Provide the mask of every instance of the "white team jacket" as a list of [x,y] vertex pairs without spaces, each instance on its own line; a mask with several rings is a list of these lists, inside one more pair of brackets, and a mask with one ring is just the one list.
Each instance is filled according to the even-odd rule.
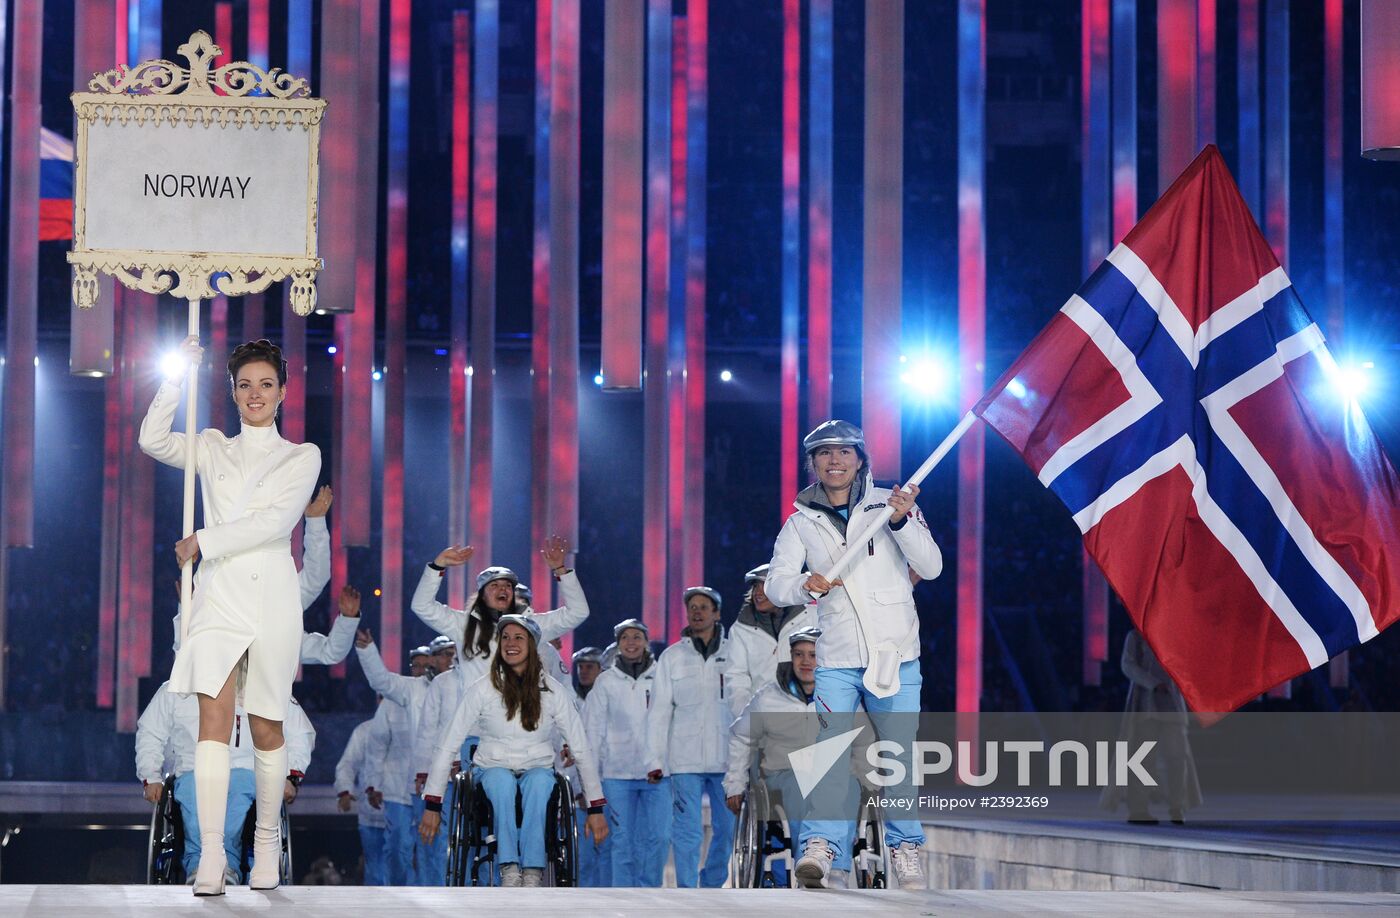
[[[878,669],[882,689],[876,690],[867,673],[867,686],[884,698],[898,691],[898,663],[919,659],[918,621],[908,571],[912,569],[927,581],[936,578],[942,570],[942,557],[921,512],[915,507],[897,532],[887,525],[879,529],[843,576],[844,586],[835,588],[817,602],[818,625],[823,631],[817,645],[818,662],[821,667]],[[776,605],[793,605],[811,600],[802,587],[808,575],[803,570],[828,572],[846,548],[845,538],[825,513],[799,500],[778,535],[764,591]],[[846,531],[858,534],[871,515],[883,511],[891,490],[875,487],[867,472],[863,493],[852,508]]]
[[595,760],[581,721],[572,701],[573,691],[547,675],[542,677],[542,717],[535,731],[526,731],[518,718],[507,719],[504,700],[486,675],[468,686],[448,728],[437,742],[423,796],[441,799],[449,777],[452,762],[457,758],[462,743],[468,735],[477,735],[480,739],[473,763],[483,768],[502,767],[517,771],[535,768],[554,768],[556,738],[569,745],[588,801],[603,800],[603,795]]
[[[813,705],[802,701],[779,687],[776,681],[769,681],[754,694],[731,726],[728,750],[728,764],[723,783],[725,797],[742,794],[748,785],[749,767],[754,746],[758,746],[761,752],[760,767],[767,773],[792,769],[787,755],[816,741],[817,725],[815,719],[801,716],[813,712]],[[770,715],[791,714],[791,718],[763,717],[753,719],[754,714]]]
[[654,662],[636,679],[614,668],[608,668],[600,673],[582,706],[582,717],[591,747],[596,751],[600,775],[604,779],[640,780],[646,778],[647,713],[656,692],[655,676],[658,665]]
[[420,724],[419,715],[430,684],[427,676],[412,677],[389,672],[382,662],[376,645],[372,643],[364,648],[357,648],[357,656],[370,686],[386,700],[380,707],[389,726],[388,751],[379,788],[389,802],[410,805],[414,796],[415,770],[412,755]]
[[[159,686],[138,721],[135,739],[135,759],[138,778],[146,782],[160,782],[166,770],[165,763],[171,762],[170,771],[177,775],[191,771],[194,766],[195,749],[198,738],[198,702],[195,695],[171,693],[167,682]],[[315,741],[315,732],[298,703],[292,698],[283,727],[288,753],[289,772],[304,773],[308,770]],[[246,715],[241,706],[235,705],[235,725],[229,737],[231,768],[253,769],[253,745]]]
[[[455,641],[458,649],[457,656],[460,662],[474,656],[473,649],[465,646],[464,637],[469,615],[468,611],[452,608],[436,599],[437,592],[443,580],[442,573],[426,566],[413,596],[411,607],[414,613],[431,628]],[[570,570],[559,580],[560,592],[564,604],[556,610],[542,613],[526,608],[520,613],[532,618],[541,629],[539,649],[546,672],[551,673],[559,666],[552,663],[546,650],[546,642],[571,632],[589,617],[589,607],[575,572]],[[493,634],[489,645],[492,653],[495,648],[495,639]],[[551,646],[548,651],[558,656]]]
[[757,615],[746,603],[739,618],[729,630],[730,650],[729,668],[726,674],[726,692],[729,696],[731,715],[737,718],[749,699],[753,697],[765,683],[774,679],[782,651],[787,649],[788,635],[795,631],[817,625],[816,606],[809,604],[782,626],[776,639],[764,628],[746,622],[746,613]]
[[722,638],[718,650],[707,659],[703,658],[687,635],[663,651],[654,669],[656,690],[648,716],[646,771],[661,769],[667,774],[686,773],[721,773],[725,770],[727,754],[727,729],[731,720],[725,675],[730,644],[727,636]]
[[349,737],[344,751],[336,767],[334,783],[337,794],[349,792],[356,800],[358,825],[382,828],[386,825],[383,810],[374,808],[369,802],[367,790],[379,789],[380,773],[387,750],[385,733],[372,718],[356,726]]

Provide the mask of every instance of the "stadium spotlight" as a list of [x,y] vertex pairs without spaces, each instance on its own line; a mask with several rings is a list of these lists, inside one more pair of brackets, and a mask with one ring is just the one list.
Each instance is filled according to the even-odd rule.
[[950,395],[952,386],[952,376],[948,369],[946,361],[930,356],[918,356],[903,360],[904,368],[900,374],[900,379],[911,394],[927,401],[942,400]]

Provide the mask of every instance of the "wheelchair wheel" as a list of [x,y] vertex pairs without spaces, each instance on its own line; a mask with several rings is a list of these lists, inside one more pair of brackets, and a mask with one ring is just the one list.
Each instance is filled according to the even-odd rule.
[[885,839],[885,833],[882,814],[875,808],[863,804],[857,824],[857,831],[852,853],[852,865],[857,887],[864,889],[886,889],[889,870],[889,854]]
[[175,775],[167,775],[163,783],[161,796],[153,812],[149,836],[147,884],[178,885],[186,881],[182,859],[184,851],[184,840],[183,825],[178,805],[174,798]]
[[281,859],[279,867],[279,885],[291,885],[293,881],[292,860],[292,849],[289,814],[285,803],[281,810]]
[[478,886],[495,886],[498,882],[495,860],[497,849],[493,808],[483,788],[464,771],[466,782],[460,793],[465,818],[462,861],[465,869],[463,885]]
[[572,887],[577,886],[577,853],[578,834],[576,814],[571,785],[567,777],[556,772],[556,782],[546,809],[546,848],[547,862],[545,886]]
[[471,830],[474,824],[471,812],[478,789],[472,780],[469,771],[463,771],[452,778],[451,806],[448,811],[448,835],[447,864],[445,881],[448,886],[467,886],[467,878],[470,872],[471,861],[476,851]]
[[737,888],[756,888],[762,885],[763,861],[763,842],[764,824],[755,811],[765,809],[755,798],[763,789],[762,783],[755,783],[745,792],[735,824],[735,834],[732,859],[732,870]]

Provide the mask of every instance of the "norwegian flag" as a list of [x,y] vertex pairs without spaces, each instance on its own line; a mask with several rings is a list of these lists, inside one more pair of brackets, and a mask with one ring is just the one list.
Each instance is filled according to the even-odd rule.
[[1356,404],[1345,400],[1331,380],[1338,367],[1245,204],[1216,146],[1205,149],[973,409],[1017,450],[1041,480],[1068,506],[1089,550],[1195,712],[1229,712],[1274,686],[1373,636],[1396,620],[1400,577],[1400,481]]

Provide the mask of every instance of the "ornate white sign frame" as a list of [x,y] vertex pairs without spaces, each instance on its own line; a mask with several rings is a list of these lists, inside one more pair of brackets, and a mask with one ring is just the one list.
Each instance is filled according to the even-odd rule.
[[[320,122],[327,102],[311,97],[308,81],[274,68],[268,72],[248,62],[235,62],[210,70],[221,50],[205,31],[197,31],[176,51],[190,62],[187,69],[167,60],[149,60],[93,75],[88,91],[71,94],[76,115],[73,247],[66,257],[74,267],[72,294],[75,305],[89,309],[97,302],[97,272],[112,274],[129,288],[198,302],[219,295],[237,296],[260,292],[276,281],[292,278],[290,302],[297,315],[310,315],[316,304],[315,276],[323,266],[316,249]],[[112,123],[122,123],[259,130],[306,130],[310,141],[305,254],[298,256],[219,252],[90,249],[85,243],[88,127],[96,122]]]

